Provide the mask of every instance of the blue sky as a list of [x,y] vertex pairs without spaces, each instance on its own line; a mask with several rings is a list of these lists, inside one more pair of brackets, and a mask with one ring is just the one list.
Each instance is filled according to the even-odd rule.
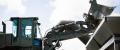
[[[2,31],[2,26],[1,22],[2,20],[6,22],[7,25],[8,26],[6,27],[10,29],[7,29],[7,33],[11,33],[12,31],[11,23],[10,23],[5,20],[9,20],[10,17],[17,17],[15,16],[22,17],[39,17],[39,21],[41,24],[41,26],[40,26],[42,34],[44,35],[45,31],[50,28],[54,26],[62,20],[72,20],[76,21],[80,20],[84,20],[82,16],[84,12],[85,13],[86,12],[87,13],[90,7],[89,0],[0,0],[0,31]],[[63,45],[60,49],[57,50],[74,50],[75,47],[76,49],[77,50],[82,49],[80,50],[85,50],[85,45],[83,45],[76,37],[75,39],[65,40],[67,41],[62,41]],[[114,6],[118,5],[117,6],[112,14],[113,15],[120,15],[120,3],[119,5],[120,1],[118,0],[97,0],[99,4],[101,4],[109,6]]]

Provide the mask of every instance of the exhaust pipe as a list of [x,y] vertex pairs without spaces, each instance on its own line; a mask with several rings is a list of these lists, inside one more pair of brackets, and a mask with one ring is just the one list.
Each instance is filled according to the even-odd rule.
[[3,29],[3,33],[6,33],[6,25],[2,20]]

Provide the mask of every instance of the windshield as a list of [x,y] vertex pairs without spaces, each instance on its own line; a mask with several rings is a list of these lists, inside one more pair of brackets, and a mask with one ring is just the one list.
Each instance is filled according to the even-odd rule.
[[31,35],[32,31],[32,19],[22,19],[21,24],[21,30],[22,32],[21,33],[23,37],[27,37],[31,38],[32,36],[31,37],[32,33]]

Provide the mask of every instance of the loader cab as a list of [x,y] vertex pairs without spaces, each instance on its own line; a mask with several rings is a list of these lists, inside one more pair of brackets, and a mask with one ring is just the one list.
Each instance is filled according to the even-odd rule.
[[34,34],[34,37],[38,36],[37,35],[37,31],[36,28],[37,30],[37,25],[38,21],[37,23],[38,18],[32,17],[34,18],[30,17],[32,18],[24,18],[12,17],[11,20],[13,23],[13,34],[15,37],[22,38],[32,38]]
[[[10,19],[13,23],[12,29],[13,28],[12,30],[14,37],[12,45],[14,46],[18,46],[25,47],[37,45],[37,46],[41,46],[42,45],[41,42],[43,41],[40,41],[40,38],[37,38],[38,34],[39,33],[40,33],[38,29],[38,26],[39,24],[37,20],[39,19],[36,17],[22,17],[24,18],[17,17],[13,17]],[[40,36],[41,35],[39,35],[39,36]]]

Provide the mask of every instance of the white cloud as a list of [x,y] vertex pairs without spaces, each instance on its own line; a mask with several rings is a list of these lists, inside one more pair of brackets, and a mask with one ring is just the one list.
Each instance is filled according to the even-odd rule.
[[17,12],[19,14],[24,14],[26,10],[26,8],[24,4],[22,3],[27,0],[0,0],[0,6],[6,6],[7,8],[6,12],[8,13],[13,12]]
[[2,6],[6,5],[7,1],[6,3],[6,0],[0,0],[0,6]]
[[50,18],[50,21],[52,25],[56,25],[59,21],[64,20],[76,20],[74,21],[80,20],[84,20],[82,14],[83,16],[83,13],[88,11],[89,10],[89,6],[90,6],[88,2],[90,1],[86,0],[55,0],[53,1],[54,5],[53,3],[55,9],[54,10]]
[[[16,15],[24,15],[26,10],[26,8],[25,5],[23,3],[26,2],[27,0],[0,0],[0,8],[2,6],[2,7],[5,7],[5,9],[4,12],[0,12],[4,14],[4,16],[1,15],[0,14],[1,18],[4,21],[4,20],[8,20],[10,17],[11,14],[14,14],[13,16],[16,16]],[[9,30],[7,29],[7,32],[11,33],[12,29],[9,29]],[[10,25],[7,25],[8,28],[11,28],[11,26]],[[0,26],[1,26],[1,23],[0,23]],[[6,24],[9,24],[9,23],[6,23]],[[0,29],[0,31],[3,29]],[[1,28],[1,27],[0,27]]]
[[97,0],[98,3],[103,5],[112,6],[118,6],[120,3],[120,1],[118,0]]

